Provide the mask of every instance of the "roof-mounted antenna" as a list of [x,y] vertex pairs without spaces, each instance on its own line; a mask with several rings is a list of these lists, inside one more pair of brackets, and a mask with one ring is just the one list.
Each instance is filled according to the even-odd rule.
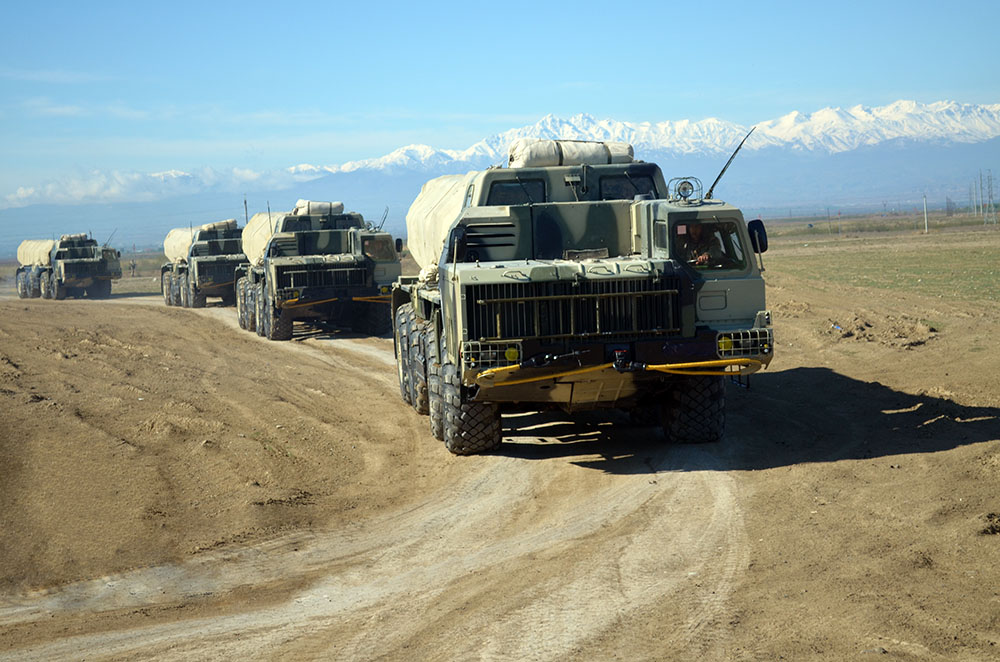
[[245,222],[245,224],[248,224],[248,213],[247,198],[245,193],[244,198]]
[[389,212],[389,208],[390,207],[386,206],[383,214],[380,223],[377,228],[377,231],[381,231],[387,218]]
[[109,245],[111,240],[117,231],[117,227],[116,227],[108,238],[104,243],[102,247],[103,248],[107,248]]
[[756,128],[754,125],[733,153],[720,173],[707,192],[704,199],[708,200],[712,199],[714,188],[718,183],[746,141]]

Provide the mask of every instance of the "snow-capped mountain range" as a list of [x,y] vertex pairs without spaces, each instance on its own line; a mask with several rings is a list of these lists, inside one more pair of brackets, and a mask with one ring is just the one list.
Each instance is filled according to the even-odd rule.
[[[126,244],[156,245],[168,229],[189,221],[199,223],[243,215],[243,195],[247,194],[250,211],[291,206],[296,199],[341,200],[369,218],[379,218],[388,206],[387,230],[403,235],[405,212],[427,178],[506,163],[509,143],[520,137],[621,141],[633,144],[637,158],[659,164],[666,177],[695,176],[709,184],[751,127],[720,119],[632,123],[580,114],[565,119],[548,114],[533,124],[503,131],[458,151],[416,144],[402,147],[380,157],[329,165],[302,164],[263,171],[206,168],[188,172],[168,168],[156,173],[101,171],[20,188],[0,198],[0,254],[12,251],[29,225],[46,237],[87,227],[103,236],[118,228],[116,238]],[[765,218],[830,209],[912,208],[926,195],[929,206],[943,206],[948,198],[960,205],[968,204],[971,182],[990,167],[1000,175],[1000,104],[978,105],[946,101],[924,104],[910,100],[879,107],[826,108],[807,114],[796,112],[754,124],[756,129],[716,190],[717,196]]]
[[[509,143],[521,137],[553,139],[616,141],[632,143],[637,155],[652,154],[676,156],[730,153],[752,127],[714,118],[695,120],[631,123],[579,114],[565,120],[549,114],[533,125],[508,130],[480,141],[464,150],[437,149],[426,145],[408,145],[381,157],[325,166],[301,164],[288,169],[292,175],[311,177],[329,173],[398,169],[435,170],[452,163],[479,167],[504,163]],[[986,105],[961,104],[949,101],[923,104],[912,101],[898,101],[883,107],[854,106],[848,109],[827,108],[808,114],[795,111],[781,117],[756,124],[754,133],[744,146],[747,151],[780,148],[796,151],[835,154],[899,139],[975,143],[1000,137],[1000,104]]]

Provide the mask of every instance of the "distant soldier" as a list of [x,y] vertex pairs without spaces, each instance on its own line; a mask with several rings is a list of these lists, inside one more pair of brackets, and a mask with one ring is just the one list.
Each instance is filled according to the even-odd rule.
[[136,275],[137,264],[134,258],[132,258],[129,263],[130,275],[133,279]]

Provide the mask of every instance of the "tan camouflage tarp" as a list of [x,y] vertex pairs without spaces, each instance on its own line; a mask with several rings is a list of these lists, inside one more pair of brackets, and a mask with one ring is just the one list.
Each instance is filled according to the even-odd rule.
[[536,139],[530,138],[522,138],[515,141],[510,145],[508,163],[510,168],[552,166],[585,164],[592,165],[632,162],[635,156],[631,144],[620,142],[604,142]]
[[238,223],[234,218],[227,220],[204,224],[196,227],[176,228],[168,232],[164,241],[164,252],[168,260],[175,262],[186,259],[195,234],[202,230],[218,230],[235,229]]
[[17,259],[22,266],[49,266],[51,251],[55,244],[55,240],[36,239],[32,240],[26,240],[21,243],[17,250]]
[[481,173],[474,171],[461,175],[446,175],[430,180],[423,185],[420,193],[410,207],[406,217],[407,235],[407,246],[417,263],[422,268],[437,264],[442,249],[452,227],[462,211],[468,187]]

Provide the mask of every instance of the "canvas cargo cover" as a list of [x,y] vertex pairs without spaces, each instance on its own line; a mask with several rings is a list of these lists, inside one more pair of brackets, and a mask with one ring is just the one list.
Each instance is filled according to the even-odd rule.
[[26,240],[21,243],[17,250],[17,258],[21,266],[50,266],[50,261],[51,251],[55,244],[55,240],[34,239],[36,240]]
[[588,164],[593,165],[616,163],[631,163],[634,159],[634,152],[631,144],[620,142],[604,142],[519,138],[510,145],[509,152],[508,167],[514,168]]
[[463,175],[447,175],[430,180],[423,185],[420,193],[410,207],[406,217],[407,235],[407,246],[418,265],[422,268],[437,264],[442,249],[452,227],[461,214],[468,187],[480,173],[473,171]]
[[260,212],[251,217],[242,233],[242,245],[244,253],[252,265],[258,265],[262,263],[267,244],[275,229],[285,217],[291,214],[290,212],[272,212]]
[[342,214],[344,210],[344,204],[341,202],[321,202],[299,199],[296,203],[295,208],[292,213],[295,215],[321,215]]
[[176,262],[186,258],[195,235],[202,230],[220,230],[235,229],[237,225],[236,219],[227,219],[227,220],[209,223],[191,228],[176,228],[168,232],[164,241],[164,253],[169,261]]

